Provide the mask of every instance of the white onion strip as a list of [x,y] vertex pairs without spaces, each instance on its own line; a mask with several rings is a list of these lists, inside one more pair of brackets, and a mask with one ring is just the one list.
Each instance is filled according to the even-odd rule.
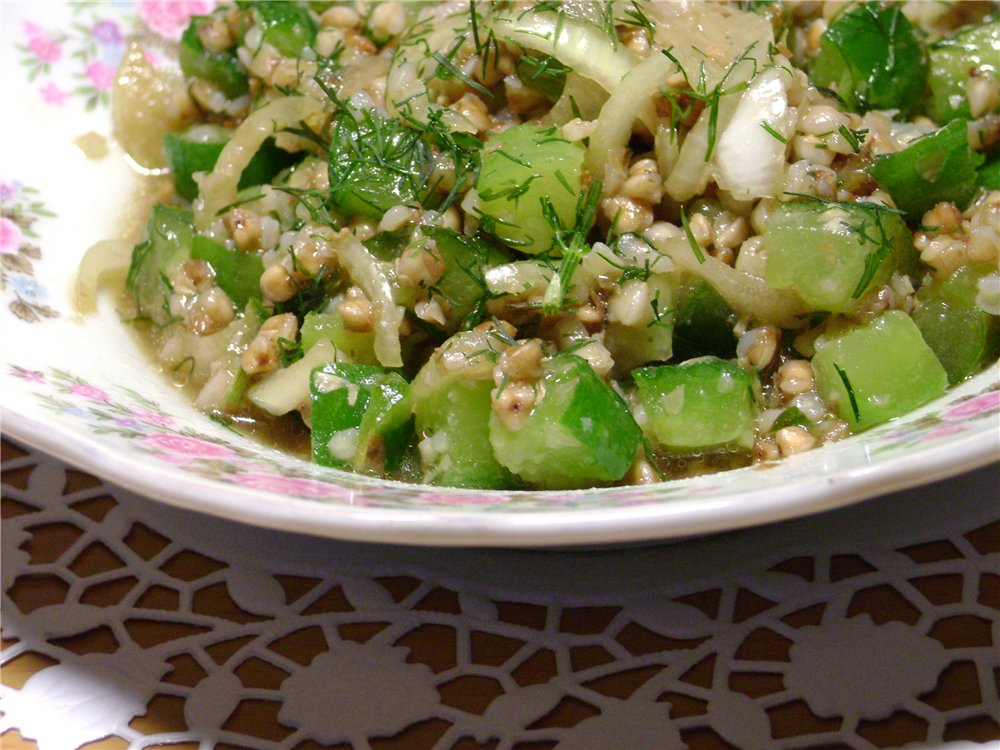
[[335,243],[338,260],[351,279],[364,293],[373,306],[375,315],[374,352],[380,363],[387,367],[401,367],[403,363],[401,354],[400,331],[405,309],[394,302],[392,285],[387,271],[388,265],[378,260],[352,235],[345,233]]
[[267,138],[282,130],[297,125],[308,118],[322,112],[324,105],[318,100],[303,96],[292,96],[273,101],[249,115],[237,129],[222,151],[212,172],[195,179],[199,182],[199,199],[195,204],[195,221],[198,229],[206,229],[220,210],[236,200],[239,180],[245,168]]
[[93,312],[96,308],[96,298],[98,289],[102,285],[124,281],[130,265],[133,248],[133,244],[124,240],[104,240],[96,243],[87,250],[80,264],[75,284],[74,304],[78,313],[85,314]]
[[[667,81],[677,70],[676,64],[664,55],[655,52],[629,72],[615,89],[601,110],[597,126],[590,138],[585,164],[591,175],[603,175],[609,155],[616,149],[626,145],[631,135],[634,121],[639,116],[645,123],[656,122],[656,112],[650,100],[657,92],[666,88]],[[657,129],[654,125],[651,129],[655,136]]]

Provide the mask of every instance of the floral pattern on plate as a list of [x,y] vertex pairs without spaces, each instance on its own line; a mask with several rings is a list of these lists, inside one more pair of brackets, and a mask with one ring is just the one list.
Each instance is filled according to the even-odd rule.
[[0,290],[12,293],[14,298],[8,302],[8,308],[18,318],[27,322],[36,322],[44,318],[57,317],[59,312],[46,303],[47,290],[35,278],[35,265],[42,257],[42,250],[36,242],[40,236],[33,227],[38,220],[55,216],[45,205],[35,188],[16,182],[0,182]]

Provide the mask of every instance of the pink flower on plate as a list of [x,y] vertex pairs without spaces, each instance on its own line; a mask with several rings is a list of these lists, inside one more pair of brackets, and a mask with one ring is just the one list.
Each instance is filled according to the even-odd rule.
[[174,420],[163,415],[143,410],[132,410],[133,416],[142,421],[163,427],[167,427],[173,424]]
[[107,90],[111,88],[115,79],[115,68],[108,64],[102,61],[96,61],[88,65],[85,72],[96,89],[103,90]]
[[944,424],[930,431],[923,436],[923,440],[933,439],[937,439],[961,433],[965,431],[965,428],[956,424]]
[[485,506],[505,503],[507,498],[502,495],[496,494],[461,492],[426,492],[420,494],[417,498],[418,503],[430,505],[449,506]]
[[109,394],[103,390],[94,386],[78,383],[74,383],[69,386],[69,390],[73,393],[90,400],[108,403],[112,402]]
[[46,377],[41,371],[29,370],[17,368],[13,374],[19,378],[27,382],[43,384],[46,382]]
[[62,48],[60,43],[38,26],[29,22],[24,22],[24,29],[28,37],[28,47],[38,61],[44,63],[50,63],[58,61],[62,55]]
[[5,217],[0,217],[0,253],[5,254],[16,254],[20,247],[23,237],[22,231],[18,225],[11,220]]
[[39,89],[39,93],[45,103],[57,106],[62,106],[70,98],[70,94],[55,83],[51,81]]
[[948,409],[942,416],[945,419],[959,421],[986,412],[1000,409],[1000,391],[990,391]]
[[337,495],[343,495],[345,491],[340,487],[320,481],[270,474],[252,473],[230,474],[229,479],[238,484],[248,487],[284,495],[299,497],[329,497]]
[[180,466],[187,466],[192,464],[196,459],[192,457],[178,454],[158,453],[153,455],[160,461]]
[[165,38],[175,41],[179,39],[191,16],[208,14],[213,8],[215,3],[208,0],[140,0],[137,4],[140,17],[153,32]]
[[145,444],[158,450],[174,456],[207,459],[229,459],[235,455],[229,448],[199,439],[165,433],[153,433],[142,438]]

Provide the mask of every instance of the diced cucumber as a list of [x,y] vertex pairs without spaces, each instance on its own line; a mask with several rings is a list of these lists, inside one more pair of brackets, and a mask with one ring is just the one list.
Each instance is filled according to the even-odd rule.
[[264,270],[262,258],[256,253],[231,250],[207,237],[195,236],[192,242],[191,258],[207,261],[215,273],[215,284],[223,290],[237,306],[243,308],[250,299],[261,299],[260,278]]
[[552,56],[541,57],[528,54],[520,55],[515,65],[515,73],[524,85],[540,93],[553,102],[557,101],[562,94],[565,87],[568,74],[573,71]]
[[751,376],[736,363],[719,359],[704,359],[683,364],[641,368],[632,373],[638,388],[639,402],[645,412],[646,422],[645,428],[655,444],[673,451],[691,451],[727,447],[751,447],[754,439],[754,400]]
[[304,48],[313,44],[317,31],[316,25],[306,9],[299,4],[285,0],[257,0],[244,6],[253,9],[255,18],[261,28],[264,41],[268,42],[284,56],[294,58],[300,57]]
[[429,377],[426,372],[427,367],[437,367],[433,358],[415,379],[413,390],[413,406],[425,481],[433,484],[471,488],[497,489],[511,486],[512,474],[498,462],[489,439],[489,418],[492,411],[491,401],[492,381],[463,378],[458,379]]
[[425,201],[432,188],[429,182],[433,166],[432,152],[419,132],[377,112],[368,110],[358,111],[349,107],[342,107],[336,119],[332,134],[329,156],[330,195],[335,208],[345,216],[360,215],[378,217],[395,205]]
[[982,166],[978,171],[977,176],[977,185],[988,190],[1000,190],[1000,157],[996,157]]
[[413,381],[413,407],[425,482],[471,488],[509,488],[513,481],[512,474],[497,461],[490,443],[488,426],[491,407],[492,374],[497,358],[498,343],[491,331],[473,330],[455,334],[437,349],[425,363]]
[[617,377],[625,377],[635,368],[646,364],[664,362],[670,359],[673,353],[673,337],[674,321],[672,313],[674,306],[673,300],[675,295],[673,277],[667,274],[652,274],[646,282],[650,293],[649,310],[645,313],[648,318],[647,322],[626,324],[617,320],[611,320],[605,328],[604,345],[610,352],[615,363],[613,375]]
[[919,329],[912,319],[901,311],[889,311],[874,320],[824,344],[817,352],[812,361],[817,389],[821,397],[836,409],[840,416],[856,429],[867,429],[913,410],[939,396],[947,388],[948,376],[935,354],[924,340]]
[[338,352],[329,341],[321,340],[298,360],[287,367],[273,372],[249,389],[247,396],[252,403],[272,415],[281,416],[299,408],[310,400],[310,375],[313,369],[334,361]]
[[570,355],[559,355],[544,364],[545,373],[536,390],[540,397],[524,423],[516,429],[509,426],[495,413],[491,413],[489,426],[490,438],[498,460],[509,469],[534,486],[550,488],[574,488],[615,481],[623,477],[632,463],[641,437],[641,432],[624,401],[583,359]]
[[995,359],[1000,351],[1000,318],[986,313],[976,306],[979,279],[997,270],[989,263],[961,268],[947,277],[924,286],[916,295],[921,305],[913,312],[913,319],[927,343],[936,355],[948,374],[949,384],[954,385],[976,372],[987,362]]
[[765,278],[773,288],[794,290],[813,311],[848,312],[866,292],[887,282],[894,271],[908,272],[917,261],[909,230],[901,216],[876,204],[800,201],[781,204],[771,215],[763,236],[767,255]]
[[673,355],[676,360],[683,361],[702,356],[713,356],[725,359],[735,358],[737,341],[733,331],[737,316],[729,305],[707,281],[697,280],[683,283],[680,288],[674,316],[673,341]]
[[437,252],[446,265],[445,273],[434,286],[435,290],[452,306],[454,322],[459,323],[470,317],[482,317],[482,308],[489,296],[484,275],[486,268],[507,262],[509,258],[494,247],[477,237],[470,237],[448,229],[436,228],[425,228],[424,232],[434,241]]
[[944,127],[915,141],[902,151],[878,157],[867,170],[892,197],[897,207],[905,212],[909,220],[918,220],[928,210],[940,201],[952,201],[961,209],[965,208],[977,192],[977,169],[984,161],[983,157],[971,150],[968,140],[968,128],[963,120],[955,120]]
[[[164,135],[163,148],[178,195],[191,202],[198,196],[198,187],[193,177],[196,172],[211,172],[230,136],[229,132],[219,126],[202,124],[182,133]],[[277,147],[270,137],[261,146],[242,173],[238,186],[241,189],[269,182],[276,174],[302,160],[301,154],[292,154]]]
[[485,228],[511,247],[532,255],[547,251],[553,246],[554,230],[544,216],[541,199],[545,197],[550,199],[556,214],[565,226],[572,225],[578,197],[582,188],[581,178],[585,151],[581,145],[564,140],[556,127],[544,128],[525,124],[515,126],[490,139],[485,146],[477,187]]
[[178,50],[180,68],[185,76],[197,78],[213,84],[229,99],[234,99],[249,92],[248,78],[233,49],[219,52],[213,52],[206,49],[199,38],[198,29],[202,24],[210,21],[212,17],[194,16],[190,21],[181,38]]
[[352,363],[374,365],[379,363],[374,351],[374,332],[355,332],[347,329],[339,312],[335,311],[327,313],[306,313],[300,329],[300,341],[304,350],[308,351],[321,340],[329,340],[337,349],[342,359]]
[[974,70],[980,75],[990,75],[1000,80],[1000,20],[993,20],[965,30],[952,37],[937,42],[930,49],[930,72],[928,81],[930,90],[929,114],[933,119],[942,124],[954,119],[971,119],[971,112],[965,84]]
[[152,210],[145,232],[143,241],[134,248],[126,285],[136,298],[138,316],[149,319],[155,326],[166,326],[175,319],[168,307],[172,289],[170,280],[184,261],[190,257],[194,229],[190,212],[180,210],[157,204]]
[[391,471],[398,467],[410,436],[410,418],[409,384],[400,376],[379,367],[341,363],[329,363],[312,370],[310,393],[313,460],[322,465],[340,467],[352,466],[357,472],[372,467]]

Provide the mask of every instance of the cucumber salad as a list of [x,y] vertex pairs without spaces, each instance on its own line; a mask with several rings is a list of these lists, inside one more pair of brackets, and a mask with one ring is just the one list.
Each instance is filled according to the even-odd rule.
[[123,316],[146,336],[155,360],[215,419],[271,438],[319,464],[392,479],[471,488],[574,488],[651,482],[779,459],[869,429],[924,405],[996,360],[1000,339],[1000,6],[987,2],[654,2],[607,0],[480,2],[234,2],[191,20],[176,49],[180,72],[153,66],[139,39],[127,51],[114,91],[116,136],[136,164],[155,174],[139,243],[101,242],[83,260],[80,299],[90,299],[98,277],[117,266],[126,275]]

